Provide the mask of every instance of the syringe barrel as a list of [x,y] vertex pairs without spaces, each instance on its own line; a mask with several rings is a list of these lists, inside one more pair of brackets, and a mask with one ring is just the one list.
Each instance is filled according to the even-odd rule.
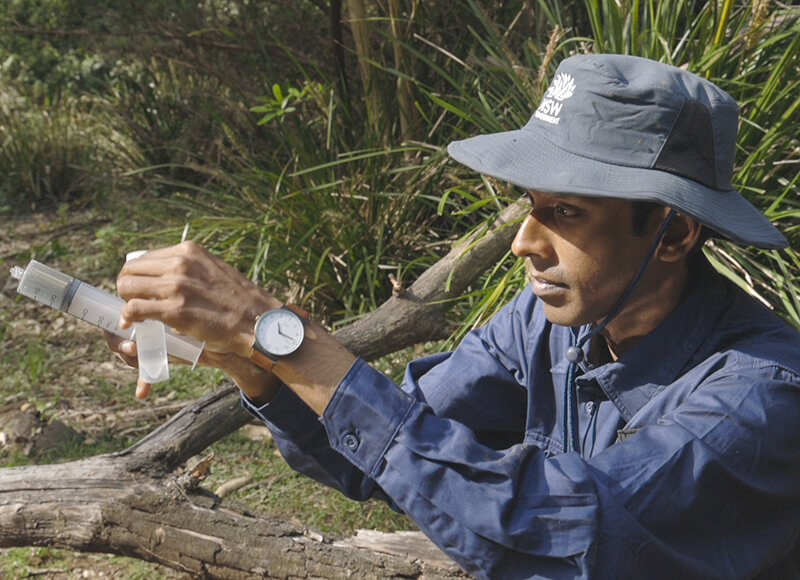
[[[132,329],[123,329],[118,325],[124,299],[83,282],[32,259],[20,277],[17,292],[44,304],[63,311],[121,337],[131,339]],[[166,347],[169,354],[195,365],[202,353],[205,343],[196,339],[176,333],[166,328]]]
[[[106,330],[110,333],[129,339],[133,336],[133,328],[124,329],[119,326],[119,320],[124,300],[118,297],[80,281],[79,285],[66,311],[70,314]],[[195,366],[204,348],[205,342],[183,335],[178,334],[166,327],[166,345],[167,353],[190,363]]]
[[18,285],[17,291],[21,294],[56,309],[64,309],[64,299],[71,285],[76,280],[70,276],[36,261],[32,260],[24,271]]
[[176,333],[167,327],[166,330],[166,346],[168,354],[179,358],[192,364],[192,368],[196,366],[205,346],[205,342],[191,337]]
[[130,339],[132,332],[131,328],[123,329],[118,325],[122,307],[125,303],[123,299],[83,282],[78,281],[78,285],[71,299],[63,310],[75,317],[88,322],[115,335]]

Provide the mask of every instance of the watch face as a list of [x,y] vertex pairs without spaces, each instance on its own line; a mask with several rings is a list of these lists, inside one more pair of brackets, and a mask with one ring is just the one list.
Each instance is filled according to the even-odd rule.
[[265,354],[277,357],[285,356],[294,352],[299,348],[303,341],[304,335],[304,324],[301,318],[294,312],[286,308],[267,311],[260,317],[255,327],[256,343]]

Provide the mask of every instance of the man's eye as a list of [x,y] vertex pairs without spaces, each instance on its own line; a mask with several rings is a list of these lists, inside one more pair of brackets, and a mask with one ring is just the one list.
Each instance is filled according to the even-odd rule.
[[556,205],[553,209],[554,214],[561,217],[573,217],[577,215],[577,212],[572,208],[567,206],[561,205]]

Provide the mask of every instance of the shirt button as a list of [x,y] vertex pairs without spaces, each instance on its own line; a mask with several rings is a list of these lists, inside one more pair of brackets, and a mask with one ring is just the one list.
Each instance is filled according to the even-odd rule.
[[360,441],[358,437],[354,433],[350,432],[344,435],[342,440],[344,445],[351,451],[355,451],[359,447]]

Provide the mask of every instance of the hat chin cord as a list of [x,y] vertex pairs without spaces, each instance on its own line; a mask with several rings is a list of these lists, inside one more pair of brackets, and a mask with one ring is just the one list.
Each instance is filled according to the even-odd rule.
[[594,327],[582,337],[577,336],[578,332],[576,328],[571,329],[571,344],[566,353],[566,357],[569,363],[565,380],[565,387],[563,411],[563,430],[564,452],[581,450],[577,427],[578,417],[576,377],[577,366],[585,357],[583,346],[594,336],[604,329],[621,311],[639,282],[656,251],[669,225],[676,214],[675,209],[670,209],[636,274],[612,309],[599,325]]

